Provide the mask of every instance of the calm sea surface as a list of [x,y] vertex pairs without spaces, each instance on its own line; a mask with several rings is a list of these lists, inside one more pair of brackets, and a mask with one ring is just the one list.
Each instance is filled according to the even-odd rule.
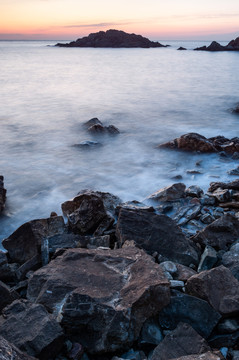
[[[236,167],[239,162],[223,160],[217,155],[188,154],[156,149],[155,145],[189,132],[198,132],[205,136],[223,135],[227,137],[238,136],[239,117],[229,111],[239,102],[239,52],[216,53],[187,51],[176,51],[180,45],[189,49],[206,44],[200,43],[161,41],[172,46],[168,48],[146,49],[86,49],[52,47],[56,42],[0,41],[0,127],[1,141],[0,174],[4,175],[7,192],[6,209],[0,220],[0,238],[6,237],[20,225],[31,219],[49,216],[52,210],[60,214],[60,206],[62,202],[76,195],[78,191],[88,188],[111,192],[125,200],[140,200],[162,187],[175,182],[171,177],[182,174],[185,185],[198,184],[206,190],[210,181],[236,179],[226,173]],[[113,124],[120,129],[121,134],[115,137],[94,138],[86,132],[81,124],[96,116],[106,125]],[[72,146],[86,140],[96,140],[102,143],[102,147],[83,150]],[[185,171],[194,169],[197,160],[201,160],[201,174],[191,175]]]

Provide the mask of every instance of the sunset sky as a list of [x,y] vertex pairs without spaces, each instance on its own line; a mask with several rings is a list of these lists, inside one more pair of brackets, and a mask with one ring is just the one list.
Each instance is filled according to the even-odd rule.
[[239,36],[239,0],[113,0],[0,0],[0,39],[61,39],[72,40],[100,30],[106,30],[111,28],[141,34],[153,40],[169,39],[228,40]]

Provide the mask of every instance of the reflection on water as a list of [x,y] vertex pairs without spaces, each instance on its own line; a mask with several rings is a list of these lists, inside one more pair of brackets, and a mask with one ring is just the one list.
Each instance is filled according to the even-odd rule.
[[[119,196],[124,200],[141,199],[160,188],[174,182],[173,177],[180,174],[187,185],[198,184],[206,189],[210,181],[230,179],[226,171],[235,167],[235,161],[227,161],[217,155],[188,154],[156,149],[156,145],[190,131],[198,132],[206,136],[224,135],[228,137],[237,136],[239,118],[229,111],[239,100],[238,95],[239,74],[237,70],[239,53],[211,53],[187,51],[180,52],[175,49],[184,44],[174,43],[172,48],[146,49],[75,49],[46,47],[46,42],[0,42],[0,64],[1,68],[0,109],[1,150],[0,173],[4,175],[7,191],[7,205],[5,214],[1,219],[1,238],[5,237],[25,221],[35,218],[49,216],[51,211],[60,212],[60,204],[84,188],[92,188],[111,192]],[[82,124],[93,117],[97,117],[106,125],[113,124],[120,129],[121,134],[114,137],[95,137],[87,133]],[[87,150],[71,146],[87,140],[100,141],[104,146]],[[194,169],[198,160],[202,160],[200,170],[202,174],[194,175],[185,172]]]

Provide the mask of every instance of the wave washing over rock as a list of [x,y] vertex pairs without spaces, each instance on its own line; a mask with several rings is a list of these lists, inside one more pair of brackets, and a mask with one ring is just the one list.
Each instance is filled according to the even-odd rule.
[[158,42],[154,42],[140,35],[125,33],[127,32],[116,30],[111,30],[113,29],[105,31],[107,32],[102,31],[95,33],[91,33],[89,36],[77,39],[77,40],[66,44],[60,43],[56,44],[56,46],[63,47],[83,47],[106,48],[147,48],[166,47]]
[[4,360],[17,359],[71,359],[76,360],[101,359],[118,360],[122,358],[132,360],[203,359],[207,360],[236,359],[239,336],[239,245],[239,178],[229,183],[212,182],[206,194],[196,184],[187,188],[183,183],[174,183],[150,195],[141,203],[136,201],[122,202],[119,197],[104,192],[88,190],[81,190],[75,198],[62,204],[62,212],[68,223],[54,212],[48,219],[36,219],[24,224],[2,242],[7,252],[0,252],[0,350]]

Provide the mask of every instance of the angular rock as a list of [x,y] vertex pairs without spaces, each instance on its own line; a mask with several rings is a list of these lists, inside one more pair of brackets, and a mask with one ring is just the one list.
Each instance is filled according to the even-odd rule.
[[102,250],[70,249],[65,251],[63,255],[58,257],[43,268],[35,272],[29,282],[27,297],[31,300],[42,304],[52,311],[64,327],[68,336],[73,339],[80,339],[80,343],[91,353],[102,352],[110,352],[118,350],[122,350],[138,338],[142,325],[147,319],[156,314],[169,303],[170,299],[169,283],[160,267],[142,250],[131,246],[123,249],[113,250]]
[[4,316],[0,320],[0,334],[7,340],[17,346],[20,350],[25,352],[32,356],[35,356],[42,360],[48,359],[57,355],[60,351],[62,346],[63,334],[62,330],[58,323],[53,319],[51,317],[43,306],[38,304],[32,304],[23,300],[17,300],[3,310]]
[[183,322],[191,325],[199,334],[205,338],[208,338],[212,331],[219,321],[222,316],[210,306],[207,302],[196,297],[185,294],[179,291],[173,290],[170,304],[161,311],[159,315],[159,323],[162,329],[172,330],[176,328],[180,322]]
[[91,47],[96,48],[98,47],[103,48],[107,47],[114,48],[146,48],[165,47],[158,42],[154,42],[140,35],[125,33],[127,32],[112,29],[105,31],[100,31],[96,33],[91,33],[89,36],[77,39],[76,41],[71,42],[67,44],[59,43],[55,46],[66,47]]
[[191,220],[195,218],[199,215],[201,209],[201,205],[185,205],[187,206],[182,206],[179,210],[174,216],[173,218],[176,222],[177,224],[181,226],[186,224]]
[[215,217],[214,217],[210,214],[205,214],[200,217],[200,221],[205,224],[211,224],[214,220],[215,222]]
[[237,241],[237,243],[231,246],[230,250],[223,254],[222,259],[222,265],[223,265],[228,268],[229,268],[234,277],[239,281],[239,244]]
[[94,237],[88,236],[80,236],[77,246],[78,247],[82,248],[95,249],[99,247],[105,247],[110,248],[110,235],[106,235],[104,236],[96,236],[98,237],[92,236]]
[[3,308],[10,304],[19,297],[17,293],[13,290],[12,290],[6,285],[4,283],[0,281],[0,312],[1,312]]
[[1,336],[0,337],[0,356],[1,360],[36,360],[36,359],[22,352],[16,347]]
[[208,190],[209,192],[213,192],[217,189],[219,188],[224,189],[228,189],[235,190],[239,191],[239,179],[237,179],[231,182],[223,183],[225,182],[214,182],[210,183],[210,186]]
[[41,253],[41,246],[43,239],[48,238],[57,234],[65,232],[65,227],[63,217],[59,216],[60,217],[53,217],[45,219],[33,220],[22,225],[6,239],[4,239],[2,243],[4,248],[8,250],[8,255],[11,261],[12,262],[16,262],[22,264],[31,259],[35,256]]
[[207,352],[203,354],[193,355],[183,356],[178,358],[174,358],[174,360],[221,360],[223,359],[222,356],[219,355],[212,352]]
[[198,272],[200,272],[204,270],[208,270],[212,268],[216,263],[218,259],[217,254],[217,253],[212,247],[208,246],[206,246],[202,255],[200,261],[198,268]]
[[179,199],[185,197],[185,191],[186,187],[185,184],[181,183],[176,183],[174,184],[161,189],[147,197],[147,200],[151,200],[159,202],[160,201],[174,201]]
[[239,166],[235,167],[237,168],[228,171],[229,176],[230,175],[234,175],[238,176],[239,174]]
[[203,191],[200,187],[196,185],[193,185],[186,188],[185,193],[187,196],[196,197],[200,198],[201,196],[202,194],[203,196]]
[[101,121],[97,118],[95,118],[97,117],[93,118],[87,121],[83,124],[86,128],[88,128],[94,125],[99,124],[99,125],[103,125]]
[[180,137],[173,140],[169,142],[159,145],[160,149],[162,147],[176,149],[180,149],[186,151],[199,151],[203,153],[206,153],[217,152],[217,150],[214,146],[208,139],[201,135],[196,133],[187,133],[189,134],[185,134]]
[[140,210],[135,211],[122,208],[120,212],[116,229],[116,236],[120,245],[121,245],[127,240],[134,240],[137,244],[150,253],[157,252],[169,260],[187,265],[193,264],[197,264],[199,260],[197,247],[191,241],[184,236],[181,230],[172,219],[164,215],[160,215]]
[[180,47],[176,50],[187,50],[187,49],[183,47]]
[[153,319],[151,318],[144,323],[142,328],[141,330],[139,342],[142,344],[151,344],[158,345],[163,339],[163,335],[158,322],[156,319]]
[[174,359],[189,355],[197,354],[202,354],[207,352],[211,350],[209,346],[205,340],[188,324],[180,323],[176,329],[170,334],[166,335],[162,342],[155,348],[152,356],[151,360],[163,360]]
[[210,224],[204,229],[194,236],[193,240],[200,243],[201,245],[205,246],[209,245],[217,250],[227,250],[229,246],[239,238],[239,222],[236,217],[229,214],[225,214]]
[[231,200],[231,194],[229,190],[227,189],[221,189],[219,188],[215,190],[211,195],[211,196],[215,197],[217,201],[224,203],[222,202],[226,202],[230,200]]
[[214,348],[218,348],[227,347],[231,348],[238,344],[239,338],[239,331],[238,331],[231,334],[215,334],[211,336],[208,340],[208,343]]
[[7,192],[5,188],[4,187],[4,178],[1,174],[0,176],[0,213],[4,210],[6,199],[6,192]]
[[195,296],[207,301],[214,309],[220,313],[225,316],[229,316],[239,314],[239,283],[237,279],[232,275],[231,271],[222,265],[221,266],[214,268],[210,270],[204,271],[189,278],[186,284],[186,290],[189,295]]
[[196,271],[186,266],[177,263],[176,265],[177,269],[177,272],[174,277],[177,280],[184,281],[184,282],[188,280],[191,276],[197,273]]

